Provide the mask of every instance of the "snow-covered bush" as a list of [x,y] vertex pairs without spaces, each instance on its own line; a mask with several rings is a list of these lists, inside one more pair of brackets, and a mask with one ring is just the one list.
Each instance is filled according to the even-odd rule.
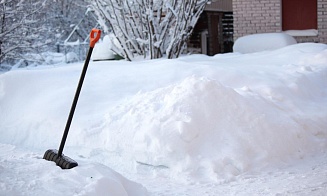
[[92,4],[95,11],[99,18],[99,22],[105,30],[111,29],[122,47],[113,48],[114,51],[128,60],[132,60],[135,56],[143,56],[152,59],[159,58],[166,54],[168,58],[173,58],[177,57],[182,53],[187,40],[192,32],[194,27],[208,0],[127,0],[95,0]]
[[44,6],[44,3],[40,1],[31,2],[14,0],[10,0],[8,1],[0,1],[0,63],[14,64],[23,59],[27,62],[30,59],[24,59],[23,54],[27,53],[36,52],[40,51],[45,44],[45,35],[46,30],[45,26],[41,25],[44,20],[44,14],[43,10]]
[[104,60],[115,59],[115,55],[113,51],[111,50],[112,46],[112,43],[109,35],[106,35],[103,39],[103,40],[97,43],[94,48],[93,53],[91,58],[94,60]]
[[261,34],[258,34],[248,35],[241,37],[234,42],[233,50],[234,52],[247,53],[259,52],[267,50],[273,50],[281,48],[289,45],[296,44],[297,42],[293,37],[287,34],[283,33],[265,33]]
[[[88,0],[50,0],[0,0],[0,66],[6,70],[8,70],[8,66],[29,66],[52,63],[48,61],[46,56],[42,57],[42,53],[49,52],[61,52],[58,43],[60,44],[64,42],[69,35],[71,41],[83,41],[96,22],[92,17],[88,17],[86,21],[82,19],[86,16],[87,5],[89,4]],[[72,29],[73,26],[78,26],[78,31],[71,35]],[[75,51],[75,53],[79,55],[79,59],[82,59],[86,54],[82,54]],[[36,56],[38,59],[29,58]]]
[[78,55],[74,52],[68,52],[66,55],[66,63],[72,63],[80,61],[79,60]]

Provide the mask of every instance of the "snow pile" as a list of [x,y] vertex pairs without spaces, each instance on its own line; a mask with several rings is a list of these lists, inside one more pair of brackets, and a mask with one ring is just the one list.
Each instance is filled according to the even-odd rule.
[[[36,195],[46,191],[48,182],[51,187],[48,192],[58,195],[55,189],[70,195],[99,195],[104,192],[116,190],[120,194],[137,193],[142,196],[148,194],[141,185],[127,180],[115,171],[130,179],[143,185],[154,195],[189,195],[193,186],[199,188],[194,195],[208,194],[207,189],[214,190],[215,195],[229,195],[225,190],[236,189],[234,193],[241,193],[252,181],[256,190],[271,177],[269,168],[279,168],[296,163],[301,164],[320,154],[326,154],[327,142],[327,44],[295,44],[277,50],[246,54],[234,53],[217,55],[213,57],[202,55],[193,55],[171,60],[164,59],[134,62],[118,61],[104,62],[91,62],[85,80],[65,148],[64,153],[78,162],[79,166],[67,172],[40,158],[46,150],[58,147],[83,64],[81,63],[55,67],[41,67],[14,70],[0,75],[0,130],[1,134],[0,171],[8,177],[0,180],[1,194],[14,194],[19,190]],[[315,181],[317,176],[326,174],[325,162],[319,161],[318,168],[312,173],[313,166],[305,167],[313,190],[302,183],[303,187],[297,187],[296,191],[307,193],[317,191],[324,194],[327,181]],[[286,176],[290,183],[294,181],[301,183],[301,172],[296,171],[294,175],[285,172],[277,175],[276,182]],[[291,188],[275,189],[283,191],[273,193],[283,194],[294,193],[293,186],[287,186]],[[266,195],[272,192],[262,189],[256,195]],[[241,181],[244,186],[233,186]],[[34,153],[26,152],[21,149],[28,149]],[[57,182],[67,181],[66,185]],[[25,171],[28,166],[32,172]],[[200,188],[201,183],[207,183]]]
[[[121,149],[132,151],[137,161],[153,165],[164,165],[179,173],[187,172],[198,177],[217,179],[217,177],[226,179],[234,177],[242,173],[279,162],[300,158],[313,150],[319,150],[320,146],[316,147],[316,134],[326,134],[324,129],[326,126],[321,123],[315,130],[308,130],[306,126],[314,126],[311,122],[289,113],[291,110],[285,110],[277,107],[272,103],[260,97],[254,96],[244,96],[232,89],[224,86],[214,80],[206,78],[200,78],[192,76],[185,79],[180,83],[153,91],[136,95],[129,101],[112,110],[107,119],[107,124],[103,128],[109,132],[103,137],[110,141],[105,142],[108,148],[114,151]],[[264,89],[265,96],[282,101],[289,101],[271,89]],[[240,88],[242,94],[253,93],[250,88]],[[322,91],[317,88],[311,91],[313,97]],[[326,113],[319,117],[319,122],[324,120]]]
[[108,60],[113,59],[116,57],[111,49],[111,43],[112,45],[109,35],[105,35],[107,36],[104,36],[103,40],[99,42],[95,45],[94,50],[92,55],[92,59],[95,60]]
[[264,33],[262,34],[258,34],[248,35],[241,37],[236,40],[234,44],[233,49],[234,52],[247,53],[259,52],[267,50],[272,50],[279,49],[286,46],[295,44],[297,43],[295,39],[291,36],[285,33]]

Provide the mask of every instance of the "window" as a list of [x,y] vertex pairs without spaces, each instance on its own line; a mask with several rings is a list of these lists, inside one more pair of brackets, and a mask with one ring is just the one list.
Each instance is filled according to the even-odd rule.
[[282,0],[282,27],[283,31],[290,30],[300,30],[313,29],[317,29],[317,0]]

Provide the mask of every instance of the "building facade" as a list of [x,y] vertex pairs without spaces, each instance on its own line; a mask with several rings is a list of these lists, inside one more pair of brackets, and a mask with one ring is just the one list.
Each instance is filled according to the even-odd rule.
[[234,28],[234,40],[242,36],[251,34],[262,33],[281,32],[285,32],[293,36],[299,43],[304,42],[314,42],[327,43],[327,0],[232,0],[233,6]]

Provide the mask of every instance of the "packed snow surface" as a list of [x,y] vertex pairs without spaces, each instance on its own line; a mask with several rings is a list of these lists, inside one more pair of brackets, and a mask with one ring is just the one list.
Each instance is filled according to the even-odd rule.
[[256,34],[248,35],[238,38],[233,46],[233,51],[246,54],[244,53],[251,53],[264,51],[269,50],[274,50],[282,48],[291,45],[296,44],[297,42],[291,35],[284,33],[264,33],[260,34]]
[[211,57],[203,55],[191,55],[172,60],[162,59],[131,62],[122,61],[111,61],[91,62],[85,80],[63,154],[77,161],[80,165],[70,170],[62,170],[53,163],[42,159],[44,152],[48,149],[56,149],[59,145],[81,71],[83,63],[67,64],[19,69],[0,74],[0,195],[184,195],[324,195],[327,189],[327,44],[295,44],[275,50],[248,54],[233,53],[221,54]]

